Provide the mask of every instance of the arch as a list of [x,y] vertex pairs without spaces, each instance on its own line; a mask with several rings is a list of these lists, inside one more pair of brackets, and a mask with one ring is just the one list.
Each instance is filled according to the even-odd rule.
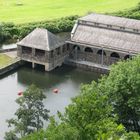
[[85,49],[85,53],[86,52],[92,53],[93,51],[90,47],[86,47]]
[[115,52],[113,52],[110,56],[114,58],[120,58],[119,54]]
[[98,50],[97,54],[100,55],[102,55],[102,52],[104,56],[106,56],[106,52],[103,50]]
[[126,55],[124,58],[124,60],[130,59],[132,57],[130,55]]
[[63,54],[66,50],[66,45],[63,45],[62,48],[62,49]]
[[73,48],[73,50],[77,50],[80,51],[80,47],[78,45],[74,45]]
[[60,53],[60,47],[56,49],[57,55],[60,55],[61,51]]

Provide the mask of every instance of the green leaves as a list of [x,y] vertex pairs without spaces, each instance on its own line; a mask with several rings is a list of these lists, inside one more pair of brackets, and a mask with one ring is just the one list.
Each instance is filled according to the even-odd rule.
[[[107,93],[110,98],[110,103],[113,105],[114,111],[118,115],[120,122],[120,123],[125,120],[124,126],[129,130],[131,125],[132,130],[139,131],[140,131],[139,121],[140,115],[140,56],[137,56],[131,60],[124,62],[119,62],[117,65],[113,65],[110,73],[108,77],[104,78],[105,79],[100,82],[99,83],[100,87],[104,87],[106,88],[102,88],[102,92]],[[135,122],[138,124],[130,123],[130,121]]]
[[[15,113],[16,117],[15,119],[11,119],[7,121],[9,125],[9,127],[14,127],[14,133],[12,134],[22,137],[35,131],[39,131],[42,127],[43,129],[43,121],[47,121],[49,117],[48,113],[50,112],[48,110],[44,108],[43,100],[46,98],[42,91],[34,85],[31,85],[24,93],[23,91],[23,96],[19,97],[16,101],[19,106],[19,107]],[[7,136],[11,133],[10,131],[9,134],[7,132],[6,135]],[[6,140],[9,138],[5,138]]]

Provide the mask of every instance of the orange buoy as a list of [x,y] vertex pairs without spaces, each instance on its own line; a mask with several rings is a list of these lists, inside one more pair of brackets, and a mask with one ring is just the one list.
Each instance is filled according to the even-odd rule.
[[18,91],[18,96],[22,96],[23,94],[24,93],[20,91],[19,93]]
[[53,92],[57,94],[59,91],[58,89],[54,89]]

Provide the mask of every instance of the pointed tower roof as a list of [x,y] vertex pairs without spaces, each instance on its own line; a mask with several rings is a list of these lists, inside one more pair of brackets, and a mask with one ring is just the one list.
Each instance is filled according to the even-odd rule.
[[23,39],[19,42],[18,41],[17,45],[29,47],[43,50],[49,51],[53,50],[61,45],[65,44],[64,43],[64,41],[63,41],[58,37],[52,33],[47,30],[48,29],[37,28],[34,30]]

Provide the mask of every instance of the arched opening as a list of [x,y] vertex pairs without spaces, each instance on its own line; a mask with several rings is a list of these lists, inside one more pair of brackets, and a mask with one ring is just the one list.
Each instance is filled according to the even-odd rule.
[[60,47],[56,49],[57,55],[60,55]]
[[52,59],[54,57],[54,53],[53,49],[50,53]]
[[110,55],[112,56],[110,57],[117,58],[119,59],[120,57],[118,53],[114,52]]
[[124,58],[124,60],[130,59],[131,58],[130,55],[126,55]]
[[100,55],[101,55],[103,54],[105,57],[106,55],[105,51],[101,50],[98,50],[97,54]]
[[73,45],[73,50],[77,50],[80,51],[80,47],[76,45],[74,47]]
[[91,48],[87,47],[85,48],[85,52],[87,52],[92,53],[93,51]]
[[66,45],[63,45],[62,48],[62,49],[63,54],[66,50]]

